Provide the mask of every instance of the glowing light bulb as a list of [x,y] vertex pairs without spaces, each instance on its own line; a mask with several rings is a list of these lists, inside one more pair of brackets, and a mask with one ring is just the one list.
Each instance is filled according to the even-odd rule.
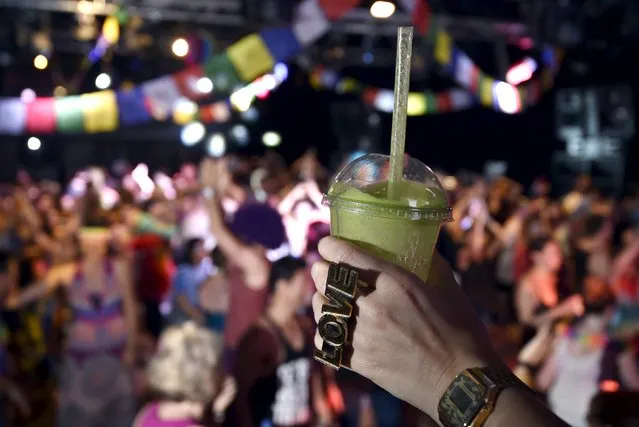
[[54,88],[53,95],[56,97],[63,97],[67,95],[67,93],[68,93],[66,88],[62,86],[58,86]]
[[211,136],[208,142],[207,150],[209,154],[213,157],[219,157],[223,156],[226,151],[226,140],[224,136],[220,133],[216,133]]
[[184,57],[188,54],[189,50],[189,43],[183,38],[178,38],[173,42],[172,47],[172,51],[175,56],[180,57]]
[[231,135],[235,138],[239,145],[244,145],[248,142],[249,136],[249,134],[248,129],[243,125],[239,124],[234,126],[231,130]]
[[386,19],[392,16],[395,12],[396,8],[395,4],[389,1],[378,0],[374,2],[370,9],[370,13],[374,18],[381,19]]
[[203,124],[199,122],[193,122],[183,127],[181,133],[181,140],[185,146],[192,146],[200,142],[205,136],[206,130]]
[[36,151],[40,149],[42,144],[40,139],[36,137],[30,137],[27,142],[27,148],[32,151]]
[[497,101],[499,107],[505,114],[514,114],[521,111],[521,103],[519,91],[512,85],[505,82],[496,82],[494,89],[494,95]]
[[201,77],[196,83],[196,87],[199,92],[205,94],[211,93],[213,91],[214,87],[212,80],[206,77]]
[[21,93],[20,97],[22,102],[25,103],[29,103],[33,102],[36,98],[36,94],[34,90],[29,88],[25,88]]
[[111,85],[111,77],[106,73],[100,73],[96,78],[95,82],[95,86],[99,89],[103,90],[108,89]]
[[274,147],[278,146],[281,142],[281,137],[277,132],[269,131],[263,134],[262,140],[264,145],[268,147]]
[[44,55],[40,54],[34,58],[34,59],[33,63],[35,68],[39,70],[43,70],[47,68],[48,64],[48,60]]

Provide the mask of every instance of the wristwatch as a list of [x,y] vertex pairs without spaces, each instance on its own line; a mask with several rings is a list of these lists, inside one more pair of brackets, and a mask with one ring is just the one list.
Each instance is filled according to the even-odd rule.
[[500,392],[506,388],[516,386],[524,386],[518,378],[509,371],[490,368],[470,368],[457,375],[440,400],[438,407],[438,415],[441,423],[446,427],[482,427],[493,411]]

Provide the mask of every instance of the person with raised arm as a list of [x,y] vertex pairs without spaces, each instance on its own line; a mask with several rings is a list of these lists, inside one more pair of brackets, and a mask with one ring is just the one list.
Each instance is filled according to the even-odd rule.
[[263,203],[245,203],[238,208],[231,223],[227,225],[221,202],[232,183],[232,178],[224,160],[205,159],[200,165],[200,179],[202,187],[202,195],[209,213],[211,230],[223,255],[228,261],[227,275],[229,286],[229,310],[225,325],[226,367],[232,369],[238,343],[247,330],[264,312],[267,300],[270,263],[267,257],[267,252],[280,247],[287,238],[280,214],[268,205]]

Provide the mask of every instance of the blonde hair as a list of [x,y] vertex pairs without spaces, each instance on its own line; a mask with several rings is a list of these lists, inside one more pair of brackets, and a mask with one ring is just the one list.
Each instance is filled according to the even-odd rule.
[[214,398],[214,373],[220,362],[223,344],[220,336],[192,322],[188,322],[183,325],[167,329],[160,338],[157,351],[148,366],[147,373],[150,386],[156,392],[168,398],[183,401],[206,402]]

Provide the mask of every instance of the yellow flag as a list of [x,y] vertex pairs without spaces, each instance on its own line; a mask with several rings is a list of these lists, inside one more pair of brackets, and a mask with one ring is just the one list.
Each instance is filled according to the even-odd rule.
[[259,35],[255,34],[250,34],[228,48],[227,53],[230,60],[241,79],[245,82],[249,82],[272,69],[274,65],[274,61],[267,47]]
[[116,94],[111,90],[98,92],[81,95],[81,100],[84,119],[84,128],[89,133],[108,132],[116,130],[119,124]]
[[413,116],[424,115],[427,111],[427,107],[425,95],[420,93],[409,93],[408,98],[407,113],[409,116]]
[[435,57],[438,63],[446,65],[451,62],[452,42],[450,35],[444,31],[440,31],[437,35],[436,39],[435,48]]
[[480,78],[480,94],[479,92],[480,101],[483,106],[490,107],[494,105],[493,98],[493,93],[494,79],[489,77]]

